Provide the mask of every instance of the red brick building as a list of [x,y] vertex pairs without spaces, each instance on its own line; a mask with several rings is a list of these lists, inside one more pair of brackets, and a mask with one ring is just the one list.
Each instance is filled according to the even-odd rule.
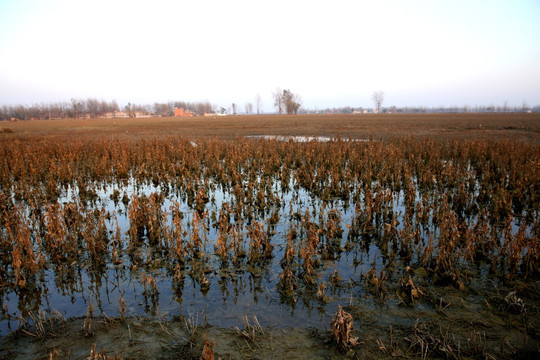
[[188,110],[184,110],[184,108],[175,108],[174,111],[174,115],[175,117],[184,116],[193,116],[193,114],[192,112]]

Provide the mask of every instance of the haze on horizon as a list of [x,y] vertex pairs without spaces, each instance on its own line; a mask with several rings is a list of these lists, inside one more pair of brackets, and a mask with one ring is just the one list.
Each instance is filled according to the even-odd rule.
[[456,1],[411,0],[407,1],[241,1],[138,1],[0,0],[0,105],[64,102],[74,98],[96,98],[121,103],[150,104],[177,100],[192,101],[207,100],[219,106],[254,103],[257,93],[261,96],[265,113],[273,111],[272,93],[277,87],[288,89],[301,96],[303,108],[318,109],[347,106],[372,108],[371,94],[378,89],[385,92],[384,106],[424,106],[499,105],[520,106],[523,102],[533,106],[540,102],[540,0]]

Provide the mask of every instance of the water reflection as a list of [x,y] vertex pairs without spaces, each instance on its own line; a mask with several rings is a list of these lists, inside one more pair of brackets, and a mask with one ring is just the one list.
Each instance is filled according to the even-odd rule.
[[[392,191],[378,185],[325,199],[297,185],[308,180],[270,181],[257,189],[238,185],[227,188],[207,180],[196,188],[190,185],[184,191],[158,182],[140,183],[134,178],[126,178],[120,183],[81,183],[64,189],[57,201],[43,210],[24,203],[17,204],[20,227],[17,234],[28,239],[34,236],[39,240],[28,247],[20,250],[21,262],[17,280],[26,282],[24,287],[1,286],[2,315],[0,334],[5,335],[8,328],[16,327],[17,318],[42,309],[59,311],[67,317],[83,317],[90,301],[107,316],[156,315],[157,308],[165,316],[181,315],[187,309],[198,311],[205,309],[209,323],[228,327],[247,313],[265,314],[265,325],[283,325],[284,317],[291,326],[326,326],[337,304],[369,292],[361,278],[372,269],[391,268],[397,260],[406,266],[423,254],[414,251],[415,245],[428,243],[440,230],[439,225],[483,226],[483,214],[470,216],[461,207],[455,219],[443,219],[430,206],[430,200],[416,189]],[[512,222],[509,232],[516,232],[518,228]],[[32,263],[44,264],[34,270]]]

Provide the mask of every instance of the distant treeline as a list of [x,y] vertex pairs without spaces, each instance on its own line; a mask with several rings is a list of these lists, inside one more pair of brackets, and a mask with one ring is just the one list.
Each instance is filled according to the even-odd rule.
[[[540,112],[540,106],[530,107],[525,104],[521,106],[461,106],[439,107],[401,107],[391,106],[381,108],[381,113],[391,114],[392,113],[488,113],[495,112],[499,113],[512,112],[526,112],[530,111],[535,112]],[[346,107],[328,108],[319,110],[307,109],[301,109],[298,113],[341,113],[345,114],[350,113],[373,113],[376,111],[372,108],[366,107],[356,107],[344,106]]]
[[[190,111],[196,115],[202,115],[206,113],[227,112],[225,108],[219,108],[208,101],[193,102],[179,101],[172,101],[165,103],[155,103],[151,105],[128,104],[121,108],[114,100],[109,102],[92,98],[86,99],[73,99],[69,102],[44,103],[29,105],[5,105],[0,108],[0,120],[24,120],[39,119],[43,120],[52,119],[83,118],[155,116],[161,117],[174,116],[174,108],[183,108]],[[391,106],[381,108],[381,113],[461,113],[473,112],[478,113],[501,112],[540,112],[540,106],[530,107],[525,104],[521,106],[467,106],[435,107],[401,107]],[[371,113],[375,112],[373,108],[344,106],[346,107],[328,108],[319,110],[300,108],[299,113]],[[233,113],[236,114],[235,105],[233,103]]]
[[156,103],[152,105],[141,105],[129,103],[122,108],[114,100],[110,102],[91,98],[87,99],[73,99],[69,102],[44,103],[29,105],[5,105],[0,108],[0,120],[10,120],[15,119],[20,120],[43,119],[89,118],[110,117],[134,117],[143,115],[150,116],[174,116],[174,107],[183,108],[192,112],[197,115],[207,113],[214,112],[215,107],[208,101],[198,102],[191,102],[179,101],[163,103]]
[[159,116],[174,116],[174,108],[183,108],[192,112],[196,115],[202,115],[206,113],[212,113],[216,112],[217,107],[213,105],[208,101],[195,102],[177,101],[176,102],[160,103],[156,103],[151,106],[147,106],[147,110],[151,109],[153,115]]

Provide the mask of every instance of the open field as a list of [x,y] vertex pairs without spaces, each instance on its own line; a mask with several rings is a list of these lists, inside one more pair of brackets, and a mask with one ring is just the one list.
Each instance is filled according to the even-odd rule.
[[[540,348],[540,127],[538,114],[430,115],[241,116],[220,118],[65,120],[1,123],[0,145],[0,358],[13,359],[156,359],[399,358],[449,358],[453,359],[538,358]],[[274,138],[247,138],[256,135],[319,136],[374,140],[360,141],[279,141]]]
[[105,136],[143,138],[164,136],[179,136],[191,138],[212,137],[227,139],[252,135],[282,135],[343,137],[385,139],[398,136],[410,136],[437,138],[449,138],[453,137],[468,138],[508,138],[536,142],[540,142],[540,114],[511,113],[505,114],[435,114],[343,115],[339,114],[327,115],[279,115],[209,117],[168,118],[112,119],[59,120],[41,121],[0,122],[0,128],[11,128],[17,136],[94,136],[98,137]]

